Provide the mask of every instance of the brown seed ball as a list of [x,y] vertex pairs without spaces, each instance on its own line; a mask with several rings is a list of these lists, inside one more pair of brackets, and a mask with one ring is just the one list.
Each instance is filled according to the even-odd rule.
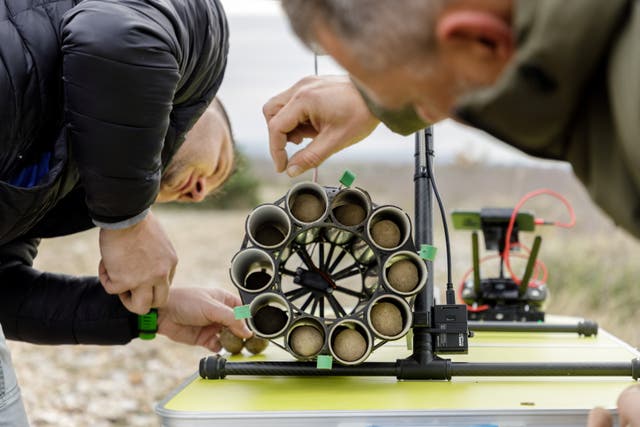
[[315,327],[308,325],[303,325],[295,328],[291,333],[289,342],[292,350],[298,355],[303,357],[307,357],[315,355],[322,349],[324,338],[322,332]]
[[228,328],[223,328],[219,335],[219,340],[223,348],[230,353],[235,354],[240,353],[244,345],[243,339],[234,335]]
[[409,260],[404,259],[393,263],[387,271],[387,278],[390,285],[399,292],[409,292],[413,290],[417,287],[419,280],[419,275],[417,266]]
[[365,338],[357,331],[352,329],[345,329],[336,335],[333,345],[333,349],[337,357],[348,362],[356,361],[364,355],[366,351],[367,345]]
[[305,222],[312,222],[318,220],[322,215],[324,211],[324,203],[317,195],[306,193],[300,193],[295,198],[291,208],[291,212],[294,217],[300,221]]
[[275,307],[266,305],[258,309],[253,316],[253,323],[259,332],[266,335],[271,335],[283,329],[287,323],[288,317],[286,313],[282,309]]
[[245,341],[244,345],[247,350],[253,354],[258,354],[262,352],[268,347],[269,341],[265,339],[255,336],[253,336]]
[[337,221],[341,224],[345,226],[354,226],[359,224],[363,222],[366,216],[366,212],[364,208],[359,205],[351,203],[346,204],[336,207],[333,211],[334,215]]
[[371,234],[374,241],[380,246],[384,248],[392,248],[398,246],[400,242],[401,236],[400,230],[396,223],[390,220],[381,220],[374,224],[371,230]]
[[403,321],[401,312],[395,304],[387,302],[379,302],[372,308],[370,316],[372,325],[375,330],[382,335],[387,336],[396,336],[402,331],[403,325]]

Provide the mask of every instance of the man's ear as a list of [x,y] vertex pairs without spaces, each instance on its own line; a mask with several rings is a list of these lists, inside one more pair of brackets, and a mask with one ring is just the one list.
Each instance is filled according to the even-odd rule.
[[514,43],[511,25],[497,14],[484,10],[457,10],[453,9],[440,16],[436,25],[436,35],[440,48],[450,48],[458,52],[462,51],[466,55],[473,55],[469,59],[482,61],[493,60],[504,63],[511,57],[514,49]]

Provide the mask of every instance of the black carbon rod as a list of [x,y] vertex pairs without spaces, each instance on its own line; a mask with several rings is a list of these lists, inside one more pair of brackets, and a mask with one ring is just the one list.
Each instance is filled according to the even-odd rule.
[[557,333],[572,332],[587,336],[597,335],[598,331],[598,323],[587,320],[574,324],[557,324],[530,322],[513,322],[491,321],[469,321],[468,326],[471,331],[506,332],[553,332]]
[[[415,244],[418,249],[424,244],[433,245],[433,221],[432,217],[433,205],[432,194],[429,179],[427,163],[431,161],[431,154],[433,150],[432,127],[416,132],[415,143],[414,200]],[[413,330],[413,358],[423,365],[434,358],[432,338],[429,332],[431,311],[434,303],[433,296],[434,292],[433,261],[426,261],[428,275],[426,285],[417,295],[415,300],[414,309],[417,318],[422,315],[422,325],[416,325]]]
[[450,368],[451,376],[628,376],[637,380],[640,369],[640,364],[638,359],[634,359],[630,362],[567,362],[561,363],[557,362],[551,363],[452,363]]
[[631,377],[637,380],[640,373],[640,359],[634,359],[629,362],[571,362],[549,363],[494,363],[452,362],[448,360],[435,360],[422,366],[416,362],[408,363],[406,359],[393,362],[368,362],[355,366],[336,365],[331,369],[318,369],[313,362],[228,362],[220,356],[210,356],[200,360],[200,376],[205,379],[221,379],[231,375],[272,376],[393,376],[399,379],[424,380],[443,380],[458,376],[617,376]]

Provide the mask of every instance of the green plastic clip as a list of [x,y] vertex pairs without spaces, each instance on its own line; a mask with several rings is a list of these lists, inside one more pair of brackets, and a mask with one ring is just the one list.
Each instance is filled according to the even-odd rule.
[[342,185],[346,187],[350,187],[356,179],[356,175],[354,173],[347,169],[348,170],[345,170],[342,176],[339,181]]
[[332,364],[333,360],[331,355],[320,355],[318,356],[317,357],[317,369],[325,369],[329,370],[332,369]]
[[428,261],[432,261],[435,259],[437,252],[437,247],[426,244],[422,244],[420,248],[419,255],[422,259],[424,259]]
[[250,318],[252,317],[250,307],[249,305],[244,305],[242,306],[238,306],[234,307],[234,318],[238,320]]
[[138,324],[139,338],[143,340],[150,340],[155,338],[158,327],[157,319],[158,315],[156,308],[152,308],[149,312],[143,315],[138,315]]

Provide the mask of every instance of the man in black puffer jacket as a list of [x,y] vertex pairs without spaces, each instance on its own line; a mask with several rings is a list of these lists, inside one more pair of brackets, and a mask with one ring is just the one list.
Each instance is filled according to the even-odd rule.
[[[223,9],[217,0],[0,0],[0,209],[0,323],[8,338],[40,343],[81,343],[124,344],[138,335],[137,317],[158,306],[158,331],[183,342],[217,348],[215,331],[224,323],[244,338],[251,334],[242,323],[235,321],[230,307],[239,304],[239,299],[217,290],[168,290],[177,261],[172,245],[149,209],[153,201],[198,201],[224,181],[233,163],[230,135],[218,103],[212,104],[225,70],[228,47],[228,31]],[[32,268],[39,238],[63,235],[85,230],[99,225],[101,259],[98,278],[82,278],[39,272]],[[6,347],[0,328],[0,426],[27,424]]]

